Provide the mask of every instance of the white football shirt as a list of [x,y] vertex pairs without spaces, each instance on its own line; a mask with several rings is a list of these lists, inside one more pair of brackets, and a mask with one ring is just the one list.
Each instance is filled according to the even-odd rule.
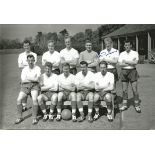
[[55,91],[59,90],[58,89],[58,75],[57,75],[53,73],[50,74],[52,75],[48,77],[46,74],[47,73],[45,73],[41,75],[42,84],[45,86],[49,86],[50,87]]
[[102,72],[99,72],[95,74],[95,90],[97,90],[98,86],[103,88],[104,89],[110,86],[113,86],[114,88],[114,77],[113,73],[107,72],[104,77],[101,73]]
[[58,65],[54,67],[55,66],[53,66],[52,70],[59,68],[60,60],[60,53],[56,51],[55,50],[52,54],[50,53],[52,52],[48,51],[44,53],[42,57],[42,65],[44,66],[46,62],[49,62],[53,64],[55,63]]
[[72,74],[68,74],[70,75],[66,78],[64,75],[64,73],[63,73],[59,75],[58,78],[59,87],[59,91],[62,91],[63,89],[61,87],[62,84],[68,86],[72,87],[72,85],[75,85],[75,75]]
[[20,54],[19,53],[18,60],[18,66],[19,68],[23,68],[27,66],[28,66],[27,57],[28,55],[32,54],[35,58],[35,65],[37,61],[37,54],[33,52],[30,51],[29,53],[25,52],[24,52]]
[[21,76],[21,81],[26,80],[28,79],[26,78],[30,78],[28,77],[33,78],[37,77],[38,79],[36,82],[39,82],[39,77],[40,79],[41,73],[41,68],[38,66],[34,66],[34,68],[32,69],[28,67],[30,66],[26,66],[22,71]]
[[76,82],[77,88],[78,90],[78,86],[79,84],[83,85],[81,84],[88,85],[91,83],[94,84],[95,76],[95,75],[93,72],[89,71],[88,71],[86,76],[83,75],[81,70],[80,72],[76,74]]
[[[138,61],[139,60],[139,56],[137,51],[130,50],[130,52],[129,53],[125,51],[121,53],[120,54],[118,62],[121,63],[124,61],[122,60],[134,61],[132,60],[137,60]],[[121,68],[127,69],[131,69],[135,68],[135,65],[129,65]]]
[[[109,51],[106,49],[102,50],[100,53],[99,59],[102,60],[104,57],[106,59],[107,58],[111,60],[115,59],[114,58],[118,61],[119,57],[119,51],[117,49],[111,48],[111,50]],[[108,63],[108,69],[116,68],[116,64],[112,64]]]
[[[79,59],[79,54],[77,50],[73,48],[72,47],[69,51],[66,47],[64,50],[63,48],[60,52],[60,57],[65,59],[67,61],[73,61],[71,60]],[[75,67],[76,66],[71,66],[71,68]]]

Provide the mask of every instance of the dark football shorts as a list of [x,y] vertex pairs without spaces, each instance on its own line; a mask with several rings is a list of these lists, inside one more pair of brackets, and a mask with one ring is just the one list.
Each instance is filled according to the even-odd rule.
[[136,68],[132,69],[122,69],[120,75],[121,81],[124,82],[134,82],[138,80],[139,76],[138,72],[137,72]]
[[35,90],[40,91],[40,86],[38,82],[31,82],[29,83],[22,83],[21,86],[21,91],[28,95],[31,95],[31,91]]
[[94,95],[97,94],[100,96],[99,100],[101,101],[105,100],[106,93],[107,94],[111,92],[110,91],[104,92],[100,91],[96,91]]
[[87,95],[90,93],[94,93],[94,90],[81,90],[76,93],[80,93],[82,96],[82,100],[87,100]]
[[119,80],[117,70],[116,68],[110,68],[112,69],[107,69],[107,71],[113,73],[114,75],[114,80],[117,81]]
[[41,94],[45,95],[48,99],[49,100],[51,100],[51,97],[58,92],[47,91],[43,91],[45,92],[41,92]]
[[[73,92],[69,91],[65,91],[67,90],[63,91],[59,91],[63,93],[63,100],[69,101],[70,99],[70,94]],[[75,93],[75,92],[74,91],[74,93]]]

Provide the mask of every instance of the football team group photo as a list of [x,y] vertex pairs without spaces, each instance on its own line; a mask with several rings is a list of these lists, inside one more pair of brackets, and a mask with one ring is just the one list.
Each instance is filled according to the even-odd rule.
[[[7,39],[1,39],[0,45],[1,49],[2,67],[3,76],[2,81],[3,93],[5,93],[4,100],[7,104],[2,103],[2,128],[11,129],[150,129],[154,128],[154,116],[152,112],[154,107],[152,101],[154,100],[153,91],[153,85],[154,63],[155,57],[152,52],[155,46],[155,26],[144,24],[139,25],[121,24],[107,24],[103,25],[97,25],[93,30],[85,25],[85,33],[81,32],[77,32],[77,34],[70,34],[67,28],[62,30],[59,34],[51,32],[45,34],[38,32],[35,40],[31,37],[25,37],[22,41],[16,40],[8,43]],[[8,120],[8,124],[4,124],[4,120]],[[11,51],[18,51],[13,54]],[[9,46],[13,49],[8,50]],[[18,45],[19,49],[16,48]]]

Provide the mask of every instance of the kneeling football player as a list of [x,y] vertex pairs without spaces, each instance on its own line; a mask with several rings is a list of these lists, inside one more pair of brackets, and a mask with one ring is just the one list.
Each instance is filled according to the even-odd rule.
[[28,66],[27,66],[22,70],[21,77],[21,89],[19,95],[17,99],[17,105],[18,117],[15,122],[15,124],[18,124],[23,121],[22,112],[22,103],[23,99],[24,99],[29,95],[31,95],[33,103],[33,111],[32,109],[33,120],[32,124],[37,124],[38,122],[37,116],[38,110],[38,104],[37,99],[40,89],[39,81],[41,73],[41,68],[35,65],[34,66],[35,58],[34,56],[30,54],[30,55],[27,56]]
[[112,110],[112,96],[111,92],[114,88],[114,74],[109,72],[107,72],[107,63],[105,61],[101,61],[99,64],[100,70],[101,71],[95,74],[95,92],[96,90],[94,97],[94,103],[95,111],[94,120],[97,120],[99,117],[99,100],[104,100],[106,102],[107,108],[107,113],[108,111],[107,116],[109,121],[113,121]]
[[[52,64],[50,62],[46,62],[45,65],[45,72],[46,73],[42,74],[41,79],[41,93],[38,97],[38,102],[42,111],[44,115],[43,117],[43,121],[47,121],[45,120],[49,119],[49,121],[53,121],[54,117],[54,115],[53,115],[55,107],[57,103],[57,99],[58,85],[58,75],[57,75],[53,73],[52,72]],[[50,110],[49,114],[47,114],[46,107],[45,103],[48,101],[51,101]]]
[[80,117],[79,117],[78,121],[81,122],[85,119],[83,110],[83,106],[82,101],[86,100],[87,102],[88,100],[88,122],[93,122],[92,113],[93,105],[94,89],[95,91],[94,80],[94,73],[90,71],[88,71],[88,63],[85,61],[81,61],[80,64],[81,70],[80,72],[76,74],[76,78],[77,92],[77,101],[78,109],[80,113]]
[[59,121],[61,120],[61,112],[63,104],[63,102],[69,100],[71,101],[72,113],[72,121],[75,122],[76,122],[76,95],[75,91],[76,87],[75,82],[75,75],[71,74],[70,71],[70,65],[68,63],[64,63],[62,67],[63,73],[59,75],[58,79],[59,87],[58,99],[57,108],[57,115],[56,120]]

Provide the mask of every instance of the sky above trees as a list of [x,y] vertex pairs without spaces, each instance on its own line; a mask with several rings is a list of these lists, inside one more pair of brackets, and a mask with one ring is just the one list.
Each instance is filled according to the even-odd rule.
[[25,37],[35,37],[35,36],[39,31],[45,33],[51,32],[55,32],[59,33],[62,30],[66,28],[70,35],[73,35],[79,32],[83,32],[86,30],[84,29],[89,29],[96,30],[102,24],[6,24],[8,25],[3,24],[5,25],[0,25],[0,36],[5,39],[17,39],[24,40]]

